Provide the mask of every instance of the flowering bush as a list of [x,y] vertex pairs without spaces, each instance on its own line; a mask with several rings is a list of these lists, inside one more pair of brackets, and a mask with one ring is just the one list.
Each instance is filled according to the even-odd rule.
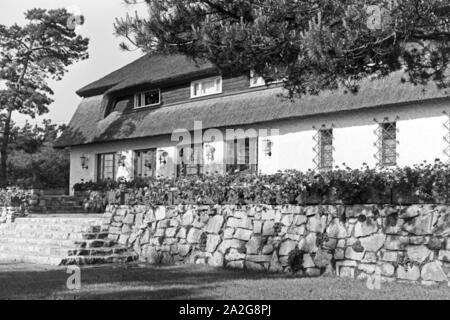
[[[365,167],[360,169],[338,168],[332,171],[318,173],[313,171],[301,172],[293,170],[282,172],[272,175],[239,175],[190,177],[177,179],[140,179],[132,181],[108,181],[100,183],[89,182],[75,185],[75,191],[101,191],[110,201],[118,200],[125,190],[127,203],[160,204],[178,204],[183,203],[206,204],[249,204],[253,203],[279,205],[292,204],[342,203],[347,204],[384,203],[406,204],[411,203],[449,203],[450,187],[450,167],[437,160],[433,165],[425,163],[412,167],[378,170]],[[107,191],[115,191],[112,195],[107,196]]]

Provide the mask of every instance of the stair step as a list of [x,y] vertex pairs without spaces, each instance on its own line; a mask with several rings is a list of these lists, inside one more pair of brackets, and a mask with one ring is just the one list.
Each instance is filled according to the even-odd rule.
[[138,255],[125,246],[118,244],[116,240],[110,238],[108,228],[103,225],[105,220],[97,216],[90,216],[80,215],[69,217],[58,215],[54,216],[19,218],[13,223],[0,225],[0,262],[19,262],[58,265],[78,264],[83,265],[115,263],[124,263],[137,260]]
[[13,253],[5,252],[0,252],[0,263],[13,263],[17,262],[24,263],[38,264],[47,265],[61,265],[65,257],[58,256],[54,256],[34,254],[33,255],[27,252],[23,253],[17,252]]
[[126,263],[135,261],[138,259],[138,255],[134,253],[128,253],[126,254],[117,254],[102,256],[73,256],[64,258],[61,264],[64,265],[86,265],[103,264],[122,263]]
[[56,218],[48,217],[27,217],[25,218],[17,218],[14,224],[37,225],[65,225],[63,224],[70,225],[80,225],[84,226],[89,225],[99,225],[104,224],[105,220],[101,218],[88,218],[66,217],[60,217]]
[[94,248],[99,248],[103,247],[110,248],[114,246],[115,242],[111,240],[105,239],[94,239],[72,240],[49,239],[29,238],[23,238],[14,236],[4,238],[0,237],[0,245],[36,245],[41,246],[62,247],[75,248],[79,249]]

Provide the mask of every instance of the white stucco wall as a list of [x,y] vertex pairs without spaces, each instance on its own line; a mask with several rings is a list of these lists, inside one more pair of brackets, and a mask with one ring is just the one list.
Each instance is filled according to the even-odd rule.
[[444,152],[447,143],[444,140],[445,131],[444,124],[447,118],[446,116],[439,116],[427,118],[406,120],[405,121],[399,120],[397,124],[398,131],[397,135],[399,142],[397,149],[399,155],[398,160],[398,165],[402,167],[421,163],[424,161],[431,163],[435,161],[435,159],[446,160]]
[[[266,137],[259,137],[258,142],[258,150],[259,172],[266,174],[275,173],[279,170],[295,169],[304,171],[315,168],[314,160],[315,154],[313,150],[315,145],[314,136],[319,128],[323,126],[328,128],[333,127],[334,165],[346,165],[353,168],[359,168],[365,163],[372,167],[377,165],[374,155],[378,152],[375,143],[377,139],[376,130],[378,126],[377,122],[381,122],[386,119],[397,122],[399,144],[397,148],[399,166],[411,166],[425,161],[432,162],[437,158],[447,160],[443,152],[446,144],[443,138],[445,134],[444,124],[448,117],[442,114],[444,110],[450,114],[450,106],[448,102],[425,102],[407,106],[389,107],[382,107],[351,112],[338,113],[311,117],[307,118],[287,120],[244,127],[244,130],[251,128],[258,130],[265,129],[269,132],[269,138],[273,143],[271,157],[265,154],[263,141]],[[120,151],[127,155],[127,163],[133,163],[133,150],[157,148],[157,176],[173,177],[176,173],[177,151],[177,142],[172,141],[170,136],[149,138],[92,145],[71,148],[71,189],[76,182],[96,180],[96,154]],[[215,147],[214,160],[208,160],[204,149],[205,172],[211,174],[225,172],[225,144],[222,139],[206,139],[205,143]],[[81,169],[80,158],[83,154],[89,157],[88,170]],[[162,151],[168,152],[167,163],[163,166],[158,159]],[[195,137],[195,142],[199,142],[199,137]]]

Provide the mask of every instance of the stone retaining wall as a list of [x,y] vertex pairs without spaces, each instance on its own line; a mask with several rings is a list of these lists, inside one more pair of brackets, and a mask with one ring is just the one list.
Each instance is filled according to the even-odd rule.
[[110,221],[110,238],[135,249],[141,260],[156,264],[189,263],[208,264],[212,266],[281,272],[295,272],[307,276],[319,276],[325,273],[333,273],[343,277],[363,279],[377,275],[381,281],[400,281],[427,284],[447,283],[450,269],[450,206],[438,205],[413,205],[408,207],[371,205],[266,206],[239,206],[226,205],[222,206],[184,206],[151,208],[147,206],[108,206],[105,215]]

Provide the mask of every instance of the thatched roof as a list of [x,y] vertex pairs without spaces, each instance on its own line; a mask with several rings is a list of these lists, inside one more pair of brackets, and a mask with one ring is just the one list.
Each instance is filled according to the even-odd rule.
[[434,84],[424,87],[401,82],[402,73],[398,72],[386,78],[374,81],[366,80],[362,82],[359,92],[355,94],[338,91],[326,91],[317,96],[307,96],[293,101],[277,96],[284,89],[278,88],[272,88],[229,95],[223,95],[208,99],[192,101],[158,108],[123,114],[119,112],[113,112],[103,119],[105,112],[105,107],[102,101],[104,96],[97,96],[84,99],[75,114],[67,129],[62,135],[58,142],[56,147],[62,147],[128,139],[132,139],[170,134],[176,129],[193,129],[194,121],[203,121],[203,128],[217,128],[267,122],[284,119],[299,118],[316,115],[384,106],[392,106],[426,100],[448,98],[450,94],[449,90],[440,90]]
[[217,73],[218,69],[212,64],[207,62],[194,61],[186,56],[180,55],[154,55],[148,54],[131,63],[90,84],[78,90],[77,94],[84,97],[97,95],[109,91],[117,91],[134,86],[152,83],[158,83],[166,81],[171,81],[188,76],[192,77],[196,75],[211,74]]

